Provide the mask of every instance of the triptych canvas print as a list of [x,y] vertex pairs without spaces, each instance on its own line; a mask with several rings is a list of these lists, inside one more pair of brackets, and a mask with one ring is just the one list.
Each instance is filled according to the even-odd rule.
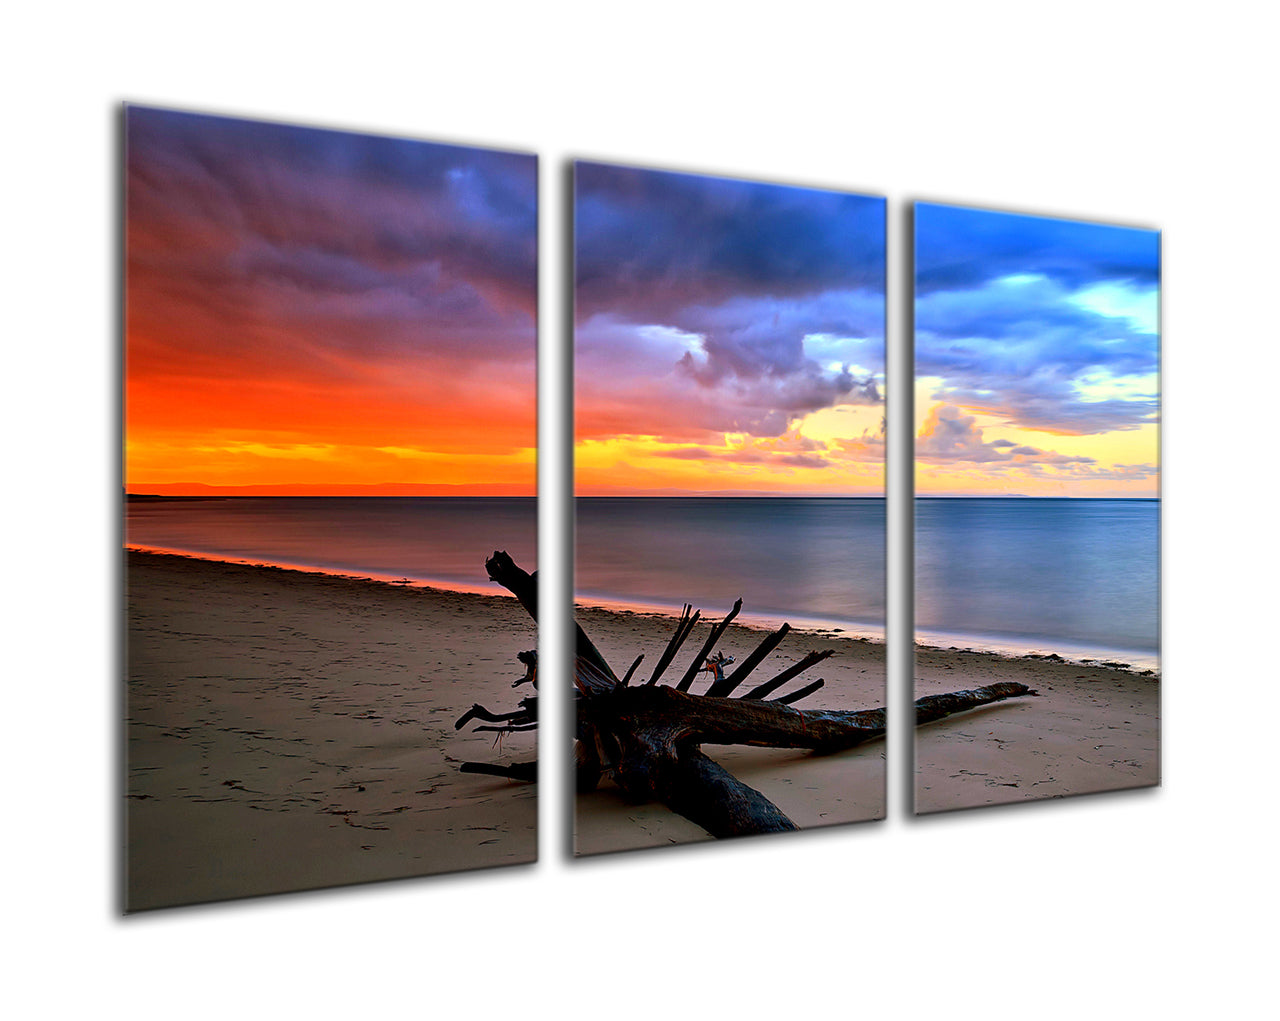
[[[536,857],[538,688],[537,407],[538,166],[534,155],[134,107],[125,113],[125,358],[126,910],[135,910],[533,861]],[[574,582],[572,675],[548,681],[573,699],[573,748],[540,750],[574,757],[573,850],[581,856],[884,819],[887,771],[906,749],[887,749],[886,642],[886,453],[905,443],[887,429],[887,402],[911,389],[886,375],[886,201],[876,195],[578,161],[572,195]],[[910,207],[914,269],[914,809],[919,814],[1159,783],[1158,583],[1159,235],[1154,231],[918,202]]]

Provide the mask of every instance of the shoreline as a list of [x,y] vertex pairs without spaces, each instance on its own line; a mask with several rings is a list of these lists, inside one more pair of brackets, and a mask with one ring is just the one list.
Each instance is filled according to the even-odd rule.
[[[757,630],[775,630],[787,622],[793,631],[808,633],[830,633],[843,634],[884,645],[885,641],[885,629],[883,624],[817,617],[779,612],[752,612],[744,608],[735,618],[734,623]],[[681,616],[683,605],[618,597],[576,593],[574,597],[574,610],[593,609],[609,612],[645,615],[675,620]],[[720,620],[729,608],[725,608],[702,618],[708,621]]]
[[[1101,666],[1122,669],[1158,680],[1162,672],[1160,651],[1126,649],[1049,636],[1024,636],[940,631],[932,628],[916,628],[914,643],[915,651],[948,651],[971,655],[988,655],[1003,659],[1060,661],[1081,666]],[[510,593],[494,582],[468,582],[446,578],[400,575],[338,567],[126,542],[123,552],[175,557],[362,581],[409,589],[421,589],[513,599]],[[845,635],[882,645],[886,644],[885,624],[780,612],[755,612],[745,609],[735,619],[735,623],[756,630],[775,630],[785,622],[797,633]],[[574,593],[574,610],[591,609],[677,619],[684,605],[606,595]],[[703,619],[719,619],[725,611]]]
[[507,598],[514,598],[509,592],[493,582],[474,584],[450,579],[411,577],[289,561],[258,558],[137,543],[125,542],[124,553],[139,553],[158,556],[169,556],[195,560],[255,567],[392,585],[403,588],[423,589]]
[[[989,656],[997,659],[1060,662],[1089,667],[1098,666],[1123,670],[1158,680],[1160,676],[1160,653],[1088,645],[1069,641],[1020,639],[1015,636],[994,636],[918,630],[913,644],[916,652],[952,652],[965,655]],[[787,614],[751,613],[744,609],[734,620],[734,625],[757,631],[774,631],[786,622],[793,633],[811,635],[839,635],[882,646],[886,644],[885,627],[832,618],[818,618]],[[682,606],[639,600],[578,595],[574,599],[575,614],[587,610],[632,615],[674,621],[681,616]],[[702,617],[704,621],[714,622],[724,617],[722,611]]]

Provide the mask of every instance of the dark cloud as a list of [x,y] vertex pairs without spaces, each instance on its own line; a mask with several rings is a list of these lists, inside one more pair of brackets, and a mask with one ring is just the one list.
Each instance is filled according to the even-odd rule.
[[963,290],[1011,274],[1042,274],[1073,288],[1081,288],[1100,281],[1125,281],[1152,288],[1159,283],[1159,235],[1156,231],[924,203],[915,205],[915,250],[917,294],[926,294],[938,290]]
[[839,404],[876,404],[882,400],[877,380],[884,366],[884,201],[862,196],[689,175],[580,163],[576,169],[575,227],[578,408],[579,435],[616,430],[680,440],[717,432],[743,432],[758,436],[780,436],[804,413]]
[[882,293],[884,284],[884,199],[844,193],[580,162],[575,165],[575,223],[576,299],[580,319],[605,311],[646,322],[668,321],[671,311],[695,304],[715,304],[739,295],[787,296],[856,289]]
[[174,360],[199,361],[214,335],[224,367],[243,355],[259,368],[275,360],[302,373],[321,372],[331,354],[342,360],[421,353],[454,360],[532,358],[536,308],[536,160],[531,156],[130,106],[126,119],[130,331],[171,348]]

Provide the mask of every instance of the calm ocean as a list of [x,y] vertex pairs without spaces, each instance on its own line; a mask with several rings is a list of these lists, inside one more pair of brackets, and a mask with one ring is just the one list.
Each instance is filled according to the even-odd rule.
[[818,498],[586,498],[576,499],[576,593],[579,599],[677,607],[689,601],[707,617],[722,616],[739,596],[744,599],[743,616],[831,622],[856,631],[883,636],[885,613],[885,503],[878,499]]
[[956,645],[977,635],[991,644],[1065,654],[1124,653],[1132,663],[1153,666],[1158,648],[1158,544],[1159,504],[1156,500],[983,498],[922,498],[915,504],[916,620],[919,639]]
[[195,553],[215,558],[291,565],[362,576],[442,583],[448,587],[502,591],[487,579],[483,561],[496,549],[505,549],[526,570],[536,567],[536,498],[337,497],[228,497],[224,498],[129,499],[126,510],[126,540],[128,544]]
[[[1140,500],[922,499],[916,503],[916,614],[920,640],[946,644],[1084,655],[1110,652],[1153,663],[1157,645],[1157,502]],[[579,498],[576,502],[576,594],[582,601],[676,609],[687,600],[714,618],[743,596],[745,617],[828,623],[862,635],[884,634],[885,505],[882,500],[829,498]],[[506,549],[522,566],[536,566],[536,502],[531,498],[396,498],[238,497],[233,498],[130,500],[127,507],[127,542],[221,558],[289,564],[342,573],[491,589],[482,562],[493,549]]]

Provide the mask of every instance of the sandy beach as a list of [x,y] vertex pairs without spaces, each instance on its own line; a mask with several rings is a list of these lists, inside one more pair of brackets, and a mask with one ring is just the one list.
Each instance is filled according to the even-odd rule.
[[[128,556],[127,907],[132,910],[525,862],[535,859],[536,793],[533,785],[458,772],[461,761],[511,762],[536,756],[535,734],[510,735],[495,749],[492,735],[455,731],[452,724],[475,701],[505,711],[529,690],[510,687],[523,672],[514,655],[537,644],[533,624],[513,599],[132,551]],[[918,696],[1005,681],[1024,682],[1041,693],[987,706],[917,729],[917,811],[923,813],[1158,784],[1159,683],[1155,677],[1119,668],[922,647],[916,649]],[[707,746],[708,753],[771,800],[803,829],[884,817],[885,743],[875,741],[832,756],[797,750]],[[884,645],[835,630],[794,630],[764,663],[774,673],[812,650],[834,648],[837,653],[809,674],[827,683],[800,705],[814,709],[869,708],[884,704]],[[702,829],[658,804],[632,805],[608,781],[576,800],[575,848],[587,854],[710,840]],[[659,614],[587,607],[577,617],[609,661],[624,668],[640,651],[652,655],[666,644],[674,619]],[[765,633],[761,627],[734,623],[718,647],[741,661]]]
[[536,646],[535,626],[515,600],[182,557],[130,552],[127,561],[127,910],[132,910],[533,861],[536,856],[536,794],[534,785],[458,772],[459,761],[524,761],[536,756],[536,734],[508,735],[497,749],[492,734],[456,732],[452,724],[475,701],[496,709],[511,708],[530,689],[510,687],[523,672],[515,653]]
[[923,813],[1155,785],[1159,782],[1159,677],[1127,669],[1030,657],[1004,657],[961,649],[916,648],[916,697],[1007,681],[1020,682],[1040,692],[1038,697],[1021,697],[985,706],[916,729],[916,812]]

